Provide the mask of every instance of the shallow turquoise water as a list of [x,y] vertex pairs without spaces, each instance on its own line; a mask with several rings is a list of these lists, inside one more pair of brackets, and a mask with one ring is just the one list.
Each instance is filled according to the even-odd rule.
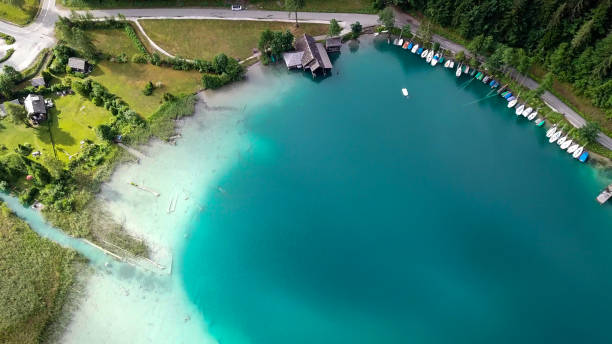
[[[516,117],[499,97],[469,104],[486,96],[490,89],[477,81],[460,90],[467,77],[456,80],[453,71],[426,66],[424,61],[394,46],[364,42],[358,51],[345,50],[335,64],[334,76],[316,83],[307,76],[270,68],[270,78],[285,78],[291,90],[265,106],[248,109],[247,135],[253,146],[219,182],[220,189],[201,201],[207,208],[189,225],[190,235],[178,268],[189,296],[206,317],[210,331],[222,344],[243,343],[608,343],[612,342],[612,206],[600,207],[593,198],[609,179],[587,165],[582,165],[546,141],[543,129]],[[400,88],[407,87],[412,98],[402,98]],[[260,92],[274,93],[280,90],[270,87]]]

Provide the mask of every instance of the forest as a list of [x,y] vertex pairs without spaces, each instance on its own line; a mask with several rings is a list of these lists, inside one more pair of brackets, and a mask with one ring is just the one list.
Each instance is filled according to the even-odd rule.
[[[530,58],[529,64],[536,63],[546,68],[557,80],[571,83],[576,94],[587,96],[594,105],[604,110],[608,120],[612,120],[612,0],[439,0],[393,0],[393,3],[407,10],[416,10],[422,13],[434,23],[452,30],[467,39],[494,43],[482,45],[485,50],[478,53],[501,55],[502,51],[513,48],[516,56],[526,55]],[[509,58],[508,62],[518,68],[520,58]]]

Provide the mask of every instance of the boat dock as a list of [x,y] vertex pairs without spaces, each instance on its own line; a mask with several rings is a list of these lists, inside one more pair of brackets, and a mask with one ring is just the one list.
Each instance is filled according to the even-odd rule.
[[612,199],[612,184],[610,184],[607,188],[602,191],[597,197],[596,200],[602,205],[607,202],[611,197]]

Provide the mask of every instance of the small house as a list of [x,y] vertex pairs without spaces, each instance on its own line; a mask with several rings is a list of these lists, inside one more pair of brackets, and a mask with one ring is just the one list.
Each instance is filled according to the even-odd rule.
[[283,58],[285,62],[288,69],[299,69],[303,68],[302,63],[302,59],[304,52],[300,51],[296,51],[298,52],[289,52],[283,53]]
[[36,77],[32,79],[31,80],[30,82],[33,87],[47,86],[46,85],[44,78],[42,76],[40,77]]
[[33,94],[29,94],[25,99],[24,104],[26,110],[28,114],[28,118],[33,125],[37,125],[46,120],[47,118],[47,109],[45,101],[42,96]]
[[340,52],[342,45],[342,39],[339,37],[332,37],[325,40],[325,46],[328,53]]
[[70,57],[68,62],[68,66],[70,67],[73,72],[87,73],[88,72],[89,66],[86,60],[79,58],[74,57]]

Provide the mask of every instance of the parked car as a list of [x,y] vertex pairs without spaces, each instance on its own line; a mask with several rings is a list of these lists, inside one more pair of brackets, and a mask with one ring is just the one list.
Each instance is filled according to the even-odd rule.
[[231,8],[232,11],[239,11],[243,10],[242,6],[240,5],[232,5]]

